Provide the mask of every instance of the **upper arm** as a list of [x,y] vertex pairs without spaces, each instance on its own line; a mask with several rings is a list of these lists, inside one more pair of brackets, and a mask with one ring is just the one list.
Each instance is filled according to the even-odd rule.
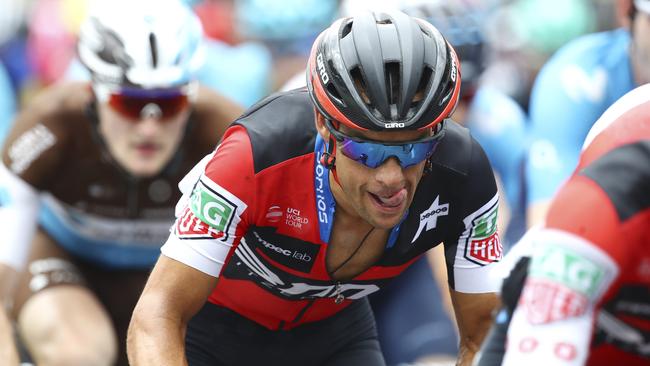
[[162,248],[162,254],[183,263],[214,277],[219,276],[229,256],[236,247],[252,221],[252,211],[255,190],[254,173],[250,140],[244,128],[240,126],[233,126],[228,132],[214,154],[207,157],[198,164],[179,185],[184,194],[176,208],[176,221],[172,227],[170,237]]
[[152,314],[160,314],[167,317],[177,317],[183,323],[187,322],[202,306],[217,283],[217,278],[206,274],[171,258],[161,255],[148,280],[138,305],[139,313]]
[[450,288],[456,291],[464,293],[481,293],[496,292],[498,284],[494,283],[488,275],[494,263],[500,261],[502,257],[502,249],[497,229],[498,201],[498,194],[495,179],[488,160],[480,146],[474,140],[472,150],[472,161],[462,194],[463,200],[457,207],[461,211],[457,214],[460,221],[457,230],[449,235],[444,242],[446,259]]

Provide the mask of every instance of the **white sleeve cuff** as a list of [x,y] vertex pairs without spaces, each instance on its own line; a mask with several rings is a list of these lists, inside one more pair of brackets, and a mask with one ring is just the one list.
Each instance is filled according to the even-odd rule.
[[[213,277],[219,277],[223,266],[231,247],[219,241],[207,239],[180,239],[172,233],[161,249],[162,254],[172,259],[176,260]],[[209,256],[203,247],[207,247],[211,247]]]
[[491,272],[496,266],[497,262],[481,267],[467,268],[454,268],[454,290],[463,293],[489,293],[498,292],[501,282],[493,279]]

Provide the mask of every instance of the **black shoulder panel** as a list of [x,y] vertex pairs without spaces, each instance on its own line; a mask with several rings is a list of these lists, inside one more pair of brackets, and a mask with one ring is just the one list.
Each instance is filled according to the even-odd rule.
[[287,92],[274,94],[264,99],[253,106],[247,111],[234,123],[245,127],[250,138],[253,151],[255,169],[256,173],[286,160],[313,152],[316,134],[315,121],[313,106],[305,89],[299,89]]
[[583,169],[579,174],[586,176],[594,181],[607,193],[615,207],[621,220],[623,221],[633,216],[637,213],[650,207],[650,140],[646,140],[635,143],[624,145],[613,150],[604,155]]
[[467,175],[469,171],[471,159],[472,147],[473,143],[468,129],[449,119],[444,122],[446,124],[445,129],[445,135],[442,141],[434,153],[431,159],[432,164],[454,171],[462,175]]

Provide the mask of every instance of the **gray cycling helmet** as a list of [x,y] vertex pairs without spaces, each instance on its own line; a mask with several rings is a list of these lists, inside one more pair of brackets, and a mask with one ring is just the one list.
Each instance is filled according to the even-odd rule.
[[460,67],[455,51],[434,26],[420,19],[409,16],[399,11],[390,11],[383,13],[366,12],[354,17],[340,19],[319,35],[312,48],[307,71],[307,82],[311,97],[317,108],[324,116],[353,128],[364,130],[415,130],[433,127],[452,113],[458,101],[460,86]]

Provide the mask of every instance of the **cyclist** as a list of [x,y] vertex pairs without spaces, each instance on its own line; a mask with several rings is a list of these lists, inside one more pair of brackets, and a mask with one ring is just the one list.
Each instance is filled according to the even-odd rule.
[[455,51],[432,25],[397,11],[383,13],[366,13],[337,20],[316,39],[309,59],[308,88],[276,94],[255,105],[230,127],[215,153],[204,158],[180,184],[184,197],[177,207],[177,221],[134,311],[127,341],[130,361],[135,365],[169,363],[199,365],[232,364],[315,365],[384,365],[371,312],[365,296],[378,290],[429,249],[444,242],[450,286],[461,337],[458,363],[468,366],[482,338],[495,302],[494,289],[486,274],[502,254],[496,227],[498,196],[493,174],[483,151],[466,130],[448,118],[457,103],[460,87],[460,70]]
[[201,64],[201,28],[197,18],[186,6],[174,0],[152,1],[125,2],[98,2],[81,29],[78,45],[79,58],[92,74],[92,82],[58,84],[46,90],[19,114],[3,148],[0,173],[3,191],[0,224],[4,237],[0,253],[1,291],[5,294],[19,271],[13,310],[21,340],[37,364],[78,365],[126,364],[124,341],[130,315],[158,253],[160,245],[174,219],[174,205],[180,197],[172,187],[190,170],[196,160],[210,152],[228,124],[242,112],[239,106],[195,83],[193,73]]
[[650,252],[647,245],[650,237],[650,198],[647,189],[650,183],[650,83],[627,94],[607,110],[594,126],[585,141],[579,164],[573,175],[561,189],[552,204],[544,227],[531,230],[502,263],[514,268],[504,283],[502,293],[504,308],[497,317],[495,326],[484,347],[479,366],[501,365],[504,352],[503,365],[644,365],[648,363],[650,339],[647,309],[650,304]]
[[[449,41],[457,52],[461,63],[462,81],[459,103],[452,118],[467,127],[485,151],[497,177],[501,193],[499,219],[499,227],[504,244],[512,243],[522,234],[525,224],[522,219],[525,208],[521,186],[525,140],[526,116],[522,109],[509,97],[495,88],[479,84],[485,66],[488,43],[483,33],[483,25],[493,9],[490,5],[470,3],[463,1],[429,1],[425,0],[375,1],[350,0],[342,2],[342,11],[350,14],[375,7],[388,8],[398,8],[410,15],[426,20],[435,26]],[[441,361],[455,357],[457,350],[457,339],[454,325],[449,316],[453,311],[447,295],[443,254],[434,250],[428,252],[428,258],[417,261],[381,292],[371,295],[370,300],[377,322],[377,327],[384,357],[389,365],[411,362]],[[431,279],[433,271],[439,283],[440,290]]]
[[617,0],[617,10],[623,27],[616,30],[583,36],[562,47],[541,70],[536,80],[531,94],[530,107],[530,135],[531,141],[527,166],[528,226],[540,223],[546,212],[551,198],[562,181],[568,178],[577,163],[581,144],[590,128],[599,116],[615,101],[636,86],[650,82],[650,61],[647,56],[650,51],[650,0]]

